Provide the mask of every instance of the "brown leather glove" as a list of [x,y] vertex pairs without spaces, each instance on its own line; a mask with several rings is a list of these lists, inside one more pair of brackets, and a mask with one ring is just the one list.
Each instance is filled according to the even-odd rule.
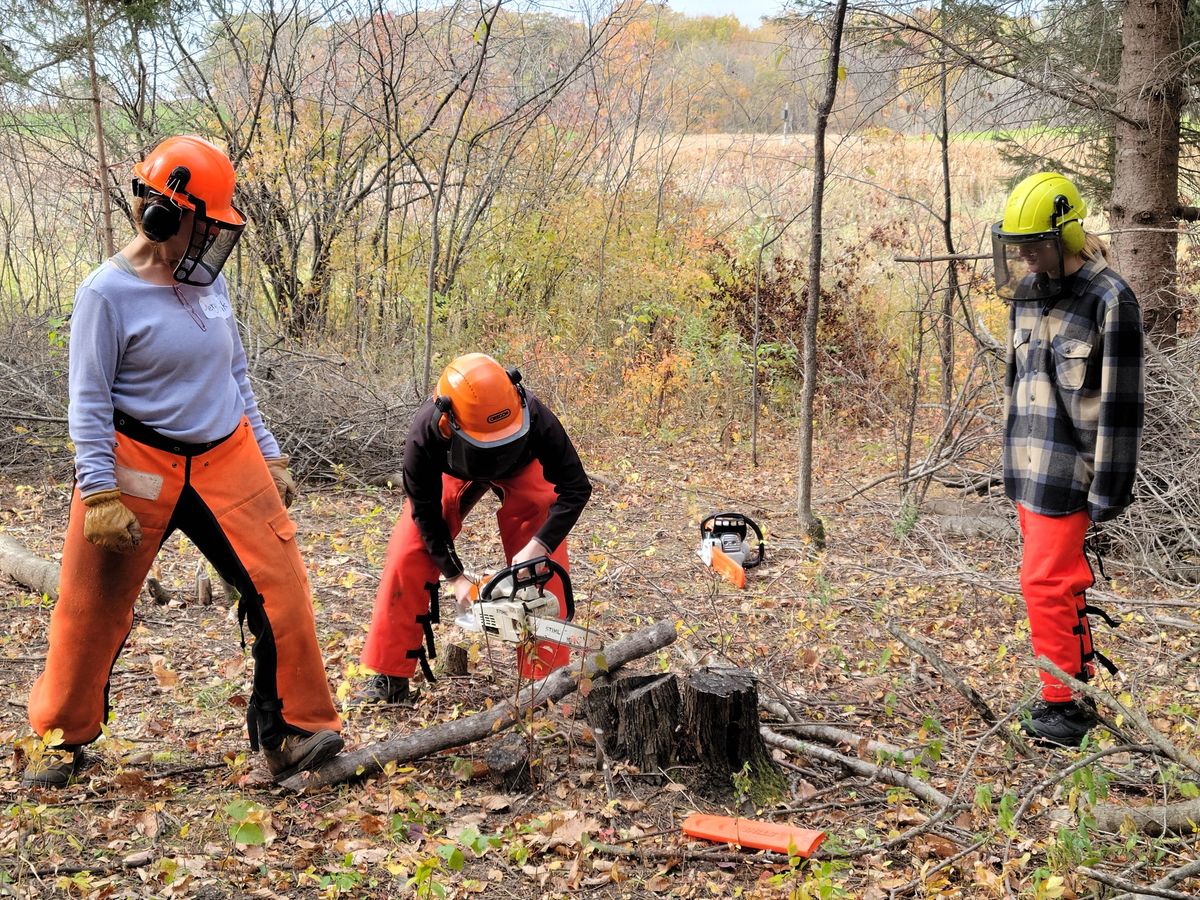
[[130,553],[139,545],[143,537],[140,523],[132,511],[121,502],[119,489],[109,489],[82,498],[83,504],[87,507],[84,520],[84,536],[90,542],[112,552]]
[[296,498],[298,491],[297,485],[288,468],[290,457],[285,455],[278,458],[265,460],[269,471],[282,501],[285,507],[290,507]]

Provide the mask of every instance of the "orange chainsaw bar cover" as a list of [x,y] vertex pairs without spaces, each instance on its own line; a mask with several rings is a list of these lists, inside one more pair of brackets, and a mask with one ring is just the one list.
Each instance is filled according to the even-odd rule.
[[685,820],[682,827],[683,832],[690,836],[718,842],[732,843],[751,848],[770,850],[807,858],[813,854],[826,837],[826,832],[801,828],[777,823],[707,814],[691,814]]
[[711,550],[711,565],[714,570],[732,585],[738,588],[744,588],[746,580],[744,568],[721,549],[714,546]]

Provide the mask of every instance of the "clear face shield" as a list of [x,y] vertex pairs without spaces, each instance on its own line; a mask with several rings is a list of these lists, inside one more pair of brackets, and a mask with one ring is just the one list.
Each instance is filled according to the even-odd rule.
[[181,283],[198,286],[208,286],[214,282],[239,240],[245,225],[233,225],[206,217],[204,201],[194,200],[196,207],[192,222],[192,231],[187,249],[174,272],[174,279]]
[[1064,257],[1061,239],[1055,231],[1032,235],[1015,235],[1003,233],[999,221],[991,229],[995,280],[998,294],[1004,300],[1048,299],[1058,296],[1061,290],[1064,267]]

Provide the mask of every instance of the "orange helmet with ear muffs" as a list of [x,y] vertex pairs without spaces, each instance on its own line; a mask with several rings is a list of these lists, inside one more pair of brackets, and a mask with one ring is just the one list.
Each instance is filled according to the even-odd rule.
[[449,438],[455,434],[481,446],[498,446],[509,442],[524,434],[528,427],[528,416],[519,370],[506,370],[491,356],[481,353],[471,353],[455,358],[443,371],[438,382],[434,403],[442,413],[439,419],[439,429],[444,437]]
[[139,224],[144,235],[151,241],[162,243],[178,234],[187,210],[194,213],[189,245],[174,273],[175,279],[186,284],[209,285],[215,280],[246,225],[246,217],[232,204],[236,178],[231,161],[217,146],[199,136],[185,135],[168,138],[160,143],[141,161],[134,165],[133,194],[146,200]]
[[516,471],[529,456],[527,444],[530,432],[530,415],[519,371],[515,368],[506,370],[487,354],[473,353],[458,357],[447,366],[440,377],[433,402],[440,413],[438,424],[441,435],[448,440],[447,463],[451,472],[472,480],[487,480],[503,478]]

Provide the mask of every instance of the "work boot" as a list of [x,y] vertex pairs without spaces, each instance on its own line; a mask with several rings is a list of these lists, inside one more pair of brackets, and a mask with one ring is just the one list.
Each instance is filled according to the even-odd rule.
[[359,704],[399,704],[408,701],[411,696],[409,678],[377,674],[370,679],[365,686],[355,697],[355,702]]
[[29,761],[22,775],[22,786],[30,788],[55,789],[66,787],[74,781],[77,773],[89,763],[82,748],[58,748],[45,750],[38,758]]
[[1080,701],[1071,700],[1063,702],[1038,701],[1034,706],[1031,719],[1022,723],[1022,730],[1037,742],[1054,746],[1078,747],[1097,721],[1094,705],[1090,700]]
[[336,756],[343,748],[344,742],[340,734],[329,729],[324,729],[310,735],[288,735],[278,749],[272,750],[264,748],[263,753],[273,779],[277,782],[281,782],[302,771],[314,769]]

